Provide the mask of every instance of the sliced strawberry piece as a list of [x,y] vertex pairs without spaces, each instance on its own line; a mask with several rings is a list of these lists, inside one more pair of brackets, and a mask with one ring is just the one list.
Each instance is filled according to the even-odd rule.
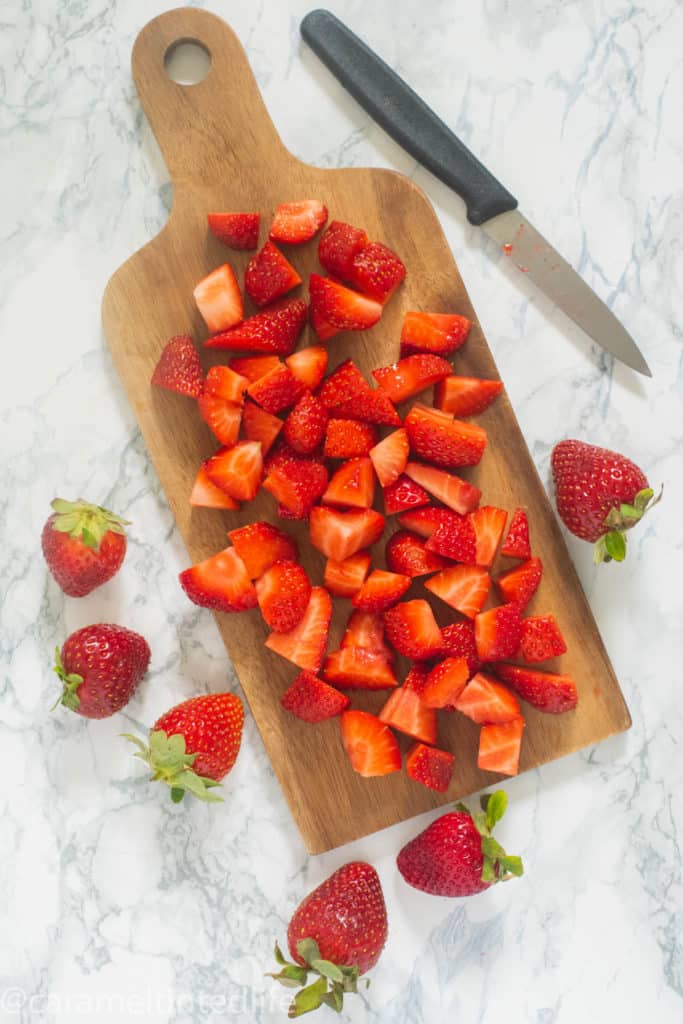
[[533,557],[498,577],[495,581],[501,595],[506,602],[516,602],[522,610],[529,602],[539,586],[543,570],[541,559],[537,557]]
[[457,376],[452,375],[444,378],[436,385],[434,393],[434,405],[439,409],[453,414],[459,417],[468,417],[480,413],[490,405],[503,390],[503,384],[499,381]]
[[318,200],[311,199],[279,204],[276,209],[269,233],[269,238],[273,241],[289,244],[299,244],[310,240],[327,221],[328,211],[324,204]]
[[341,332],[338,328],[326,321],[318,309],[310,305],[309,308],[309,318],[311,325],[317,336],[323,342],[328,340]]
[[412,582],[411,576],[375,569],[369,576],[352,600],[352,604],[360,610],[378,613],[384,611],[399,600],[410,586]]
[[205,341],[205,347],[211,348],[273,353],[279,355],[289,355],[293,350],[307,320],[307,306],[302,299],[291,299],[278,302],[229,329],[214,335]]
[[[271,466],[262,486],[272,494],[288,514],[287,518],[307,519],[313,506],[325,491],[328,483],[328,476],[326,468],[315,460],[303,459],[288,460],[279,465]],[[283,515],[280,508],[278,514]]]
[[222,612],[237,612],[250,609],[256,606],[257,601],[256,592],[245,567],[234,548],[228,548],[180,573],[179,578],[181,586],[190,600],[199,606]]
[[332,221],[328,228],[322,236],[318,245],[318,257],[321,264],[330,274],[342,279],[348,281],[353,273],[353,258],[370,242],[364,231],[344,222]]
[[431,385],[448,377],[452,370],[451,364],[441,357],[429,354],[417,354],[398,361],[392,365],[372,371],[381,391],[395,404],[399,404],[416,395]]
[[332,601],[326,590],[321,587],[313,587],[308,605],[302,619],[294,629],[286,633],[271,633],[266,640],[266,646],[299,667],[314,673],[320,672],[328,639],[332,610]]
[[407,433],[404,429],[398,429],[389,434],[385,438],[372,448],[369,454],[380,484],[384,487],[388,486],[395,482],[405,469],[409,453],[409,445]]
[[268,412],[274,414],[294,405],[305,392],[305,387],[301,381],[297,380],[286,365],[280,363],[279,365],[249,385],[248,393],[253,400]]
[[421,699],[426,706],[437,709],[452,709],[465,687],[470,674],[468,664],[465,658],[449,656],[432,668],[427,677],[420,695]]
[[318,506],[312,509],[310,515],[310,535],[312,544],[327,557],[339,561],[343,561],[361,549],[369,547],[378,540],[384,530],[384,517],[372,509],[342,511]]
[[203,388],[203,377],[200,359],[191,337],[187,335],[176,335],[169,340],[162,351],[151,379],[152,384],[188,397],[197,398],[201,395]]
[[293,375],[304,384],[306,388],[312,391],[318,387],[324,376],[328,361],[328,352],[323,346],[310,346],[292,354],[285,361]]
[[445,569],[425,582],[425,587],[451,607],[469,618],[474,618],[481,610],[489,593],[491,582],[488,572],[479,566],[457,565]]
[[350,701],[349,697],[326,683],[315,675],[307,671],[302,671],[296,678],[280,699],[281,705],[288,711],[305,722],[316,723],[330,718],[340,714],[349,706]]
[[191,506],[229,510],[235,510],[239,508],[239,504],[224,491],[211,482],[203,465],[199,469],[189,500]]
[[464,657],[467,661],[470,674],[476,673],[481,666],[476,647],[474,628],[472,621],[459,621],[444,627],[441,631],[443,649],[444,653],[454,657]]
[[310,393],[305,393],[297,402],[285,422],[283,435],[285,440],[293,449],[301,454],[309,455],[321,446],[325,436],[328,417],[326,408],[318,398]]
[[434,710],[425,706],[415,691],[411,688],[399,687],[392,692],[379,713],[379,720],[405,734],[429,744],[435,744],[437,739],[436,714]]
[[368,389],[336,407],[334,411],[336,416],[343,418],[354,419],[380,425],[399,426],[401,422],[400,418],[390,401],[378,391],[372,391]]
[[380,242],[370,242],[352,258],[349,281],[362,292],[384,305],[406,277],[406,268],[396,253]]
[[476,561],[476,536],[469,516],[458,516],[455,512],[448,511],[449,518],[444,518],[441,523],[428,539],[426,545],[427,549],[452,560],[461,562],[467,565],[474,565]]
[[486,431],[477,425],[449,418],[439,411],[416,403],[411,409],[404,421],[408,434],[412,451],[421,458],[438,466],[449,467],[476,465],[480,461],[486,447],[487,439]]
[[328,410],[332,410],[348,400],[354,398],[357,394],[366,392],[370,390],[368,383],[350,358],[336,368],[322,383],[319,394],[321,400]]
[[393,669],[391,660],[384,653],[361,647],[346,646],[329,654],[324,663],[323,674],[328,681],[341,688],[354,688],[368,690],[378,690],[391,688],[398,685]]
[[217,365],[210,368],[204,382],[204,393],[224,400],[242,405],[249,380],[236,372],[228,366]]
[[241,292],[233,270],[228,264],[224,264],[205,277],[196,285],[193,294],[197,306],[210,332],[223,331],[239,323],[243,317],[243,305]]
[[459,520],[458,516],[450,510],[429,506],[422,508],[418,508],[401,513],[398,518],[399,525],[427,539],[435,533],[439,527],[450,522],[454,519]]
[[521,717],[520,706],[514,694],[491,676],[483,672],[477,672],[468,683],[455,703],[455,709],[464,714],[478,724],[494,724],[505,723]]
[[285,633],[293,629],[301,620],[306,611],[311,595],[311,585],[305,570],[294,561],[279,560],[267,569],[257,580],[255,585],[259,607],[266,623],[275,632]]
[[504,510],[491,506],[483,506],[470,514],[469,518],[475,533],[476,543],[475,557],[477,565],[491,567],[501,540],[508,514]]
[[260,213],[211,213],[207,215],[208,225],[214,236],[224,244],[236,250],[248,250],[257,248],[260,222]]
[[235,357],[230,360],[229,366],[237,373],[247,378],[250,383],[258,380],[274,369],[278,368],[281,364],[280,359],[276,356],[257,356],[247,357]]
[[247,265],[245,273],[245,288],[252,301],[258,306],[264,306],[285,294],[300,284],[302,280],[298,273],[276,246],[269,239],[259,252],[252,257]]
[[376,613],[354,610],[350,616],[342,638],[341,647],[356,647],[368,649],[382,654],[390,660],[394,657],[384,643],[384,626],[382,616]]
[[499,724],[489,724],[482,726],[480,733],[479,749],[477,765],[481,770],[490,771],[509,776],[518,775],[522,736],[525,723],[521,717],[510,722]]
[[341,597],[352,597],[361,587],[368,573],[371,560],[369,552],[362,551],[342,561],[336,561],[328,558],[325,565],[324,583],[330,594]]
[[530,617],[523,620],[522,636],[518,656],[528,663],[540,662],[566,653],[567,647],[557,622],[552,614]]
[[417,742],[411,747],[406,756],[406,771],[409,777],[427,787],[438,792],[446,792],[450,784],[455,760],[454,755],[446,751]]
[[514,657],[519,647],[522,631],[521,609],[517,604],[506,604],[478,614],[474,620],[475,638],[478,657],[483,662],[490,662],[509,657]]
[[238,443],[231,448],[220,448],[205,464],[205,469],[210,480],[237,501],[247,501],[254,498],[258,490],[263,470],[263,463],[260,442],[243,441]]
[[221,444],[231,447],[236,443],[239,433],[242,415],[242,406],[236,402],[228,401],[210,393],[206,393],[199,396],[197,400],[198,408],[201,418],[209,427]]
[[453,474],[430,466],[415,462],[408,462],[405,472],[412,479],[449,508],[462,515],[474,510],[477,506],[481,497],[481,491],[477,487]]
[[295,561],[298,557],[298,549],[295,540],[276,527],[264,521],[258,521],[228,532],[228,536],[238,554],[244,563],[251,579],[257,579],[277,561]]
[[398,604],[384,612],[385,633],[388,640],[398,653],[417,661],[425,660],[439,656],[443,649],[442,637],[431,608],[425,600],[418,599]]
[[377,428],[372,425],[348,419],[331,419],[327,423],[324,450],[324,455],[329,458],[345,459],[367,455],[378,441],[378,435]]
[[342,740],[352,768],[363,777],[383,776],[399,770],[401,766],[401,755],[397,741],[390,729],[375,716],[367,712],[354,710],[344,711],[341,717]]
[[284,425],[282,420],[251,402],[246,402],[243,409],[242,422],[246,440],[261,442],[262,450],[264,457],[273,445]]
[[500,663],[494,666],[495,674],[514,690],[518,696],[540,711],[553,714],[563,713],[574,709],[579,701],[576,685],[571,676],[545,672],[520,666]]
[[405,317],[401,334],[401,357],[418,352],[425,352],[446,356],[457,350],[466,341],[472,323],[466,318],[455,314],[436,314],[413,312],[408,312]]
[[445,567],[446,563],[441,557],[427,550],[424,539],[406,530],[398,530],[387,542],[385,552],[388,567],[393,572],[400,573],[410,577],[418,577],[436,572]]
[[416,508],[429,503],[429,495],[423,488],[403,473],[394,483],[383,489],[383,495],[385,514],[390,515]]
[[518,508],[514,511],[507,535],[501,550],[501,554],[510,557],[525,559],[531,558],[531,551],[529,535],[529,526],[526,512],[522,508]]
[[418,664],[412,666],[405,679],[403,685],[404,688],[413,690],[417,695],[421,697],[429,674],[429,668],[422,665]]
[[348,460],[331,477],[328,487],[323,496],[323,502],[328,504],[361,508],[369,508],[373,504],[375,483],[372,464],[368,456]]
[[381,304],[344,286],[337,282],[314,273],[310,277],[309,287],[312,312],[337,329],[355,331],[368,329],[379,321],[382,311]]

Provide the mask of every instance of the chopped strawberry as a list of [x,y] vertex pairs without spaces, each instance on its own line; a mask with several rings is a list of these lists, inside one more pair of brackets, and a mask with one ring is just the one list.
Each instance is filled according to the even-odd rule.
[[377,382],[381,391],[395,404],[399,404],[416,395],[449,375],[452,370],[451,364],[441,357],[429,354],[416,354],[391,365],[373,371],[373,375]]
[[250,609],[256,606],[257,601],[256,592],[245,567],[234,548],[230,547],[180,573],[179,578],[181,586],[190,600],[199,606],[222,612],[237,612]]
[[275,356],[247,356],[243,357],[235,357],[230,360],[230,368],[239,374],[247,378],[248,381],[253,382],[258,380],[274,369],[278,368],[281,364],[280,359]]
[[350,359],[338,366],[323,383],[319,392],[319,397],[334,417],[394,426],[400,426],[401,420],[390,401],[378,391],[372,391],[360,372]]
[[425,706],[437,709],[445,708],[451,710],[464,689],[470,674],[468,664],[465,658],[448,656],[432,668],[425,681],[420,696]]
[[339,561],[343,561],[361,549],[369,547],[378,540],[384,529],[384,517],[372,509],[345,511],[322,507],[314,507],[310,514],[310,535],[312,544],[327,557]]
[[260,442],[243,441],[238,443],[232,447],[219,449],[205,464],[207,475],[214,484],[224,490],[235,500],[246,501],[253,499],[257,493],[263,472],[263,463]]
[[309,287],[311,308],[313,312],[323,318],[325,322],[340,330],[348,330],[355,331],[367,329],[379,321],[382,311],[381,304],[344,286],[337,282],[314,273],[310,277]]
[[188,397],[197,398],[201,395],[203,388],[203,377],[200,359],[191,337],[187,335],[176,335],[169,340],[162,351],[151,379],[152,384]]
[[455,610],[472,619],[481,611],[489,592],[491,583],[488,572],[479,566],[456,565],[445,569],[425,582],[425,587]]
[[482,726],[480,733],[479,751],[477,764],[480,769],[510,776],[517,775],[519,768],[519,758],[525,721],[520,717],[509,722],[500,724],[489,724]]
[[354,610],[350,616],[341,643],[342,648],[347,647],[354,647],[365,648],[380,653],[389,658],[394,658],[384,642],[384,626],[382,616],[376,613]]
[[398,653],[417,661],[425,660],[439,656],[443,649],[442,637],[431,608],[425,600],[418,599],[396,604],[384,613],[384,622],[386,637]]
[[530,617],[523,620],[522,636],[518,656],[528,663],[540,662],[566,653],[567,647],[557,622],[552,614]]
[[260,222],[260,213],[208,213],[207,218],[209,227],[214,236],[224,244],[236,250],[249,250],[257,247]]
[[246,402],[243,409],[242,424],[247,440],[261,442],[262,450],[264,457],[273,445],[284,425],[282,420],[251,402]]
[[455,703],[455,709],[464,714],[478,724],[496,724],[508,722],[521,717],[520,706],[514,694],[491,676],[483,672],[478,672],[471,679]]
[[314,331],[319,339],[324,342],[338,334],[340,330],[325,320],[319,309],[310,304],[309,309],[309,320]]
[[324,584],[331,594],[341,597],[351,597],[360,589],[368,573],[371,560],[370,552],[362,551],[342,561],[337,561],[327,558],[324,576]]
[[311,595],[311,585],[305,570],[293,560],[279,560],[272,564],[256,581],[255,585],[259,607],[266,623],[275,632],[285,633],[293,629],[301,620],[306,611]]
[[505,602],[516,602],[522,610],[529,602],[538,588],[542,576],[543,568],[541,558],[533,557],[498,577],[495,582]]
[[506,604],[478,614],[474,620],[475,638],[478,657],[483,662],[490,662],[509,657],[514,657],[518,650],[522,631],[522,624],[520,608],[517,604]]
[[449,523],[452,519],[460,520],[458,516],[450,510],[428,506],[405,511],[399,515],[398,521],[401,526],[427,539],[431,537],[443,523]]
[[249,383],[247,378],[237,373],[229,366],[218,365],[210,368],[204,382],[204,393],[220,398],[226,401],[243,404],[245,393]]
[[476,549],[475,556],[477,565],[491,567],[501,540],[507,518],[507,512],[492,506],[484,506],[477,509],[470,514],[469,518],[474,530],[476,541]]
[[513,514],[509,529],[501,550],[501,554],[525,560],[531,558],[531,551],[529,535],[529,526],[526,512],[520,508],[516,508]]
[[446,562],[439,556],[427,550],[425,540],[417,535],[405,530],[398,530],[387,542],[385,552],[388,567],[393,572],[400,573],[410,577],[417,577],[437,572],[445,566]]
[[305,455],[310,454],[320,447],[325,436],[328,417],[325,407],[318,398],[309,392],[305,392],[297,402],[285,421],[283,437],[294,450]]
[[296,560],[298,556],[298,549],[295,540],[276,527],[264,521],[258,521],[228,532],[228,536],[238,554],[244,563],[251,579],[257,579],[277,561]]
[[368,455],[370,450],[378,442],[378,435],[377,428],[372,425],[348,419],[339,419],[329,418],[327,425],[324,448],[324,455],[329,458],[346,459],[361,456]]
[[301,201],[282,203],[277,206],[269,233],[269,238],[273,241],[289,244],[299,244],[310,240],[327,221],[328,211],[324,204],[318,200],[309,199]]
[[369,454],[380,484],[384,487],[388,486],[395,482],[405,469],[409,453],[409,445],[407,433],[404,429],[398,429],[389,434],[385,438],[372,448]]
[[328,410],[332,410],[361,393],[370,391],[368,383],[350,358],[342,363],[323,381],[319,393],[319,397]]
[[448,518],[444,517],[440,524],[427,540],[427,549],[452,560],[461,562],[467,565],[474,565],[476,561],[476,536],[469,516],[460,516],[448,509]]
[[288,459],[279,464],[270,466],[266,477],[263,482],[263,487],[273,495],[287,513],[289,518],[304,519],[308,517],[313,506],[325,491],[328,483],[327,469],[319,462],[311,459],[300,458],[295,460]]
[[223,331],[239,323],[243,317],[243,303],[239,285],[230,264],[224,264],[202,279],[196,286],[193,293],[196,304],[210,332]]
[[480,413],[490,405],[503,390],[502,382],[497,381],[451,375],[444,378],[436,385],[434,393],[434,405],[439,409],[453,414],[459,417],[468,417]]
[[328,352],[323,346],[310,346],[294,353],[285,360],[287,365],[294,376],[304,384],[311,391],[315,390],[322,380],[326,370],[328,361]]
[[307,307],[302,299],[289,299],[278,302],[229,329],[214,335],[205,341],[205,347],[212,348],[271,353],[279,355],[289,355],[293,350],[307,320]]
[[466,620],[452,623],[441,630],[442,643],[444,653],[454,657],[464,657],[467,661],[470,674],[476,673],[482,665],[477,654],[473,622]]
[[486,447],[487,439],[486,431],[477,425],[458,420],[451,419],[439,411],[416,403],[409,412],[404,421],[408,434],[412,451],[422,459],[444,467],[453,467],[473,465],[479,463]]
[[462,515],[474,510],[477,506],[481,497],[481,491],[477,487],[449,472],[415,462],[408,462],[405,472],[412,479],[449,508]]
[[410,586],[413,581],[410,576],[374,569],[352,600],[352,604],[360,610],[378,613],[384,611],[399,600]]
[[198,408],[201,418],[209,427],[221,444],[231,447],[236,443],[238,437],[242,415],[242,406],[236,402],[228,401],[210,393],[206,393],[199,396],[197,400]]
[[447,791],[451,780],[455,758],[452,753],[417,742],[410,749],[406,756],[406,772],[410,778],[429,788],[442,793]]
[[249,385],[248,393],[253,400],[268,412],[274,414],[294,405],[305,392],[305,387],[302,382],[296,379],[286,365],[280,364]]
[[405,317],[401,334],[401,357],[420,352],[425,352],[446,356],[457,350],[466,341],[472,323],[466,318],[456,314],[435,314],[415,312],[408,312]]
[[349,281],[362,292],[381,304],[385,304],[406,276],[406,268],[397,255],[383,243],[370,242],[352,258]]
[[515,691],[517,695],[540,711],[553,714],[558,714],[574,709],[579,701],[575,682],[570,676],[545,672],[515,665],[499,663],[494,666],[495,674]]
[[384,506],[386,515],[391,515],[411,509],[415,509],[429,503],[429,495],[423,488],[403,473],[394,483],[383,489]]
[[245,273],[245,288],[252,301],[258,306],[264,306],[282,296],[300,284],[302,279],[295,269],[276,246],[269,239],[259,252],[252,257],[247,265]]
[[324,663],[323,674],[328,681],[341,688],[354,688],[368,690],[378,690],[392,688],[398,685],[394,674],[391,659],[383,652],[361,647],[346,646],[329,654]]
[[302,671],[296,678],[280,699],[280,703],[285,709],[304,721],[310,723],[316,723],[341,714],[349,705],[350,701],[349,697],[326,683],[315,675],[307,671]]
[[199,470],[193,486],[189,501],[191,506],[196,507],[212,508],[228,510],[235,510],[239,508],[239,504],[224,491],[212,483],[206,472],[203,464]]
[[379,720],[416,739],[432,745],[436,743],[437,737],[436,714],[434,710],[425,706],[415,691],[411,688],[399,687],[391,693],[379,713]]
[[419,664],[412,666],[405,679],[403,685],[404,688],[413,690],[417,695],[421,697],[429,674],[429,668]]
[[266,641],[266,646],[302,669],[317,673],[321,668],[327,643],[332,612],[332,601],[326,590],[321,587],[313,587],[308,605],[303,617],[294,629],[286,633],[270,633]]
[[383,776],[399,770],[401,766],[401,755],[397,741],[390,729],[375,716],[367,712],[354,710],[344,711],[341,717],[342,740],[352,768],[363,777]]
[[375,483],[371,460],[367,456],[348,460],[334,473],[324,494],[322,499],[326,504],[339,505],[344,507],[369,508],[373,504]]
[[318,246],[318,257],[321,264],[330,274],[347,281],[351,278],[354,257],[370,242],[364,231],[344,222],[332,221],[320,240]]

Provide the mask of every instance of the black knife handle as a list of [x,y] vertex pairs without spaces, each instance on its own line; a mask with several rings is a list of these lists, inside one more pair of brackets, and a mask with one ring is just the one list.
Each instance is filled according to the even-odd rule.
[[358,102],[381,126],[397,142],[437,177],[459,194],[466,204],[468,221],[477,226],[499,214],[515,209],[517,201],[403,80],[362,41],[330,12],[320,9],[307,14],[301,24],[301,34],[317,55]]

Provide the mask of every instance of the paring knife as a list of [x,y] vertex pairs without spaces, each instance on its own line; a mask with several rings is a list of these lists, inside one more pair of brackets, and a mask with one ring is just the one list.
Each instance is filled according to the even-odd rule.
[[606,305],[517,208],[517,201],[403,80],[361,40],[327,10],[315,10],[302,19],[301,30],[303,37],[317,55],[350,93],[392,138],[464,200],[469,222],[483,228],[524,273],[600,346],[630,367],[647,376],[652,374],[636,343]]

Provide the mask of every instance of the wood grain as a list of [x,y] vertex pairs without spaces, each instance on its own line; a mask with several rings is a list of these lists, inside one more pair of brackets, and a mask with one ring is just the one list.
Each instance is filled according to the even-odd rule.
[[[312,196],[324,200],[333,217],[360,225],[401,254],[409,274],[375,329],[339,335],[329,342],[330,367],[351,355],[364,373],[396,359],[401,322],[407,309],[464,313],[474,321],[470,338],[454,359],[459,373],[497,378],[496,367],[432,206],[422,192],[401,174],[375,169],[324,170],[302,164],[285,149],[270,121],[240,42],[226,24],[208,12],[181,8],[160,16],[143,29],[134,45],[132,65],[139,96],[170,171],[174,190],[173,210],[163,231],[122,266],[110,280],[103,299],[103,321],[109,345],[187,549],[190,564],[226,546],[226,530],[258,518],[276,520],[273,500],[264,494],[235,514],[189,508],[188,497],[198,465],[217,446],[189,400],[150,387],[149,381],[161,348],[172,334],[190,331],[199,342],[207,333],[192,299],[192,288],[204,274],[227,259],[241,275],[249,255],[229,252],[208,234],[205,217],[208,210],[261,210],[265,229],[277,202]],[[491,784],[497,778],[476,768],[478,727],[460,715],[441,715],[440,740],[456,754],[456,772],[448,794],[433,794],[401,774],[366,781],[352,772],[342,751],[337,720],[312,727],[284,715],[278,699],[297,671],[263,646],[266,630],[257,610],[240,616],[216,615],[218,625],[287,800],[310,853],[321,852]],[[489,433],[489,449],[481,464],[467,475],[483,490],[487,502],[511,509],[519,504],[528,508],[535,553],[542,557],[546,572],[531,609],[556,612],[570,649],[560,666],[577,680],[581,702],[575,712],[554,718],[529,709],[520,769],[527,770],[629,728],[630,716],[562,537],[506,395],[478,419]],[[192,86],[177,85],[165,74],[164,55],[179,40],[199,40],[212,55],[212,68],[203,82]],[[305,524],[292,524],[313,582],[322,582],[323,559],[309,546]],[[291,251],[292,260],[304,277],[317,267],[315,243]],[[351,605],[336,600],[330,650],[336,647]],[[386,694],[354,696],[355,705],[376,711]],[[225,353],[206,353],[206,365],[227,360]],[[300,346],[316,342],[308,328]],[[442,624],[449,620],[443,605],[437,609]]]

